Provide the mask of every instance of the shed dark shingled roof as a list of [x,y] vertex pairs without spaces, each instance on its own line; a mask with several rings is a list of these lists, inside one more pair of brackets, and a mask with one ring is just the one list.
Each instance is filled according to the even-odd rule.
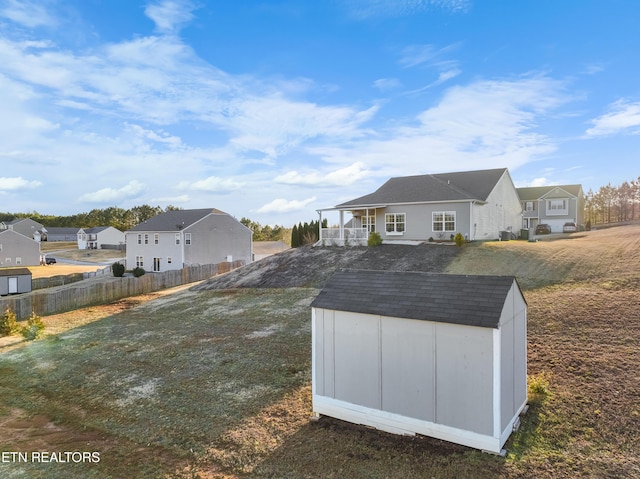
[[515,280],[513,276],[454,275],[419,272],[406,272],[359,270],[341,270],[336,272],[312,303],[312,307],[360,313],[492,328],[497,328],[506,298]]
[[507,170],[506,168],[497,169],[411,176],[391,178],[373,193],[349,201],[336,206],[336,208],[370,206],[403,203],[453,201],[469,201],[473,200],[486,201],[491,192]]

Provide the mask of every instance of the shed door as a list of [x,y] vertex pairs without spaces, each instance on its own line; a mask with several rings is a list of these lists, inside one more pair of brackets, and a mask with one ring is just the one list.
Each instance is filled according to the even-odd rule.
[[18,278],[16,277],[9,277],[8,280],[8,292],[9,294],[13,294],[18,293]]

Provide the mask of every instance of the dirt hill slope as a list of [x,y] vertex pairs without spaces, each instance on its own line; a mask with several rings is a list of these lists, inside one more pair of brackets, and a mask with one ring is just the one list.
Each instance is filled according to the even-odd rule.
[[193,290],[205,290],[241,287],[247,288],[314,287],[320,289],[338,268],[378,269],[376,270],[443,272],[452,259],[461,251],[459,247],[447,245],[382,245],[374,248],[364,247],[307,247],[292,249],[268,257],[237,270],[211,279],[193,288]]

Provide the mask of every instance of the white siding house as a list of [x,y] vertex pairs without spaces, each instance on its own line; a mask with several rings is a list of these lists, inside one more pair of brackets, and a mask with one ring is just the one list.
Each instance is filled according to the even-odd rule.
[[129,270],[138,266],[148,271],[161,272],[193,265],[214,264],[241,260],[247,264],[252,261],[252,231],[234,218],[218,209],[203,209],[177,210],[166,212],[149,219],[125,232],[126,242],[126,263]]
[[527,402],[526,303],[514,277],[449,275],[415,272],[344,270],[336,273],[312,303],[312,396],[314,414],[328,416],[398,434],[420,434],[500,454]]
[[125,240],[125,236],[123,232],[111,226],[104,226],[100,227],[84,228],[78,230],[77,235],[78,249],[82,250],[87,249],[102,249],[104,245],[113,246],[115,247],[124,244]]

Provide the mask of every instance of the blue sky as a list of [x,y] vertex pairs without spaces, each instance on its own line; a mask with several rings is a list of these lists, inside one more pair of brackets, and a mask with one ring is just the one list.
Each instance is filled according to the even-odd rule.
[[638,178],[640,174],[640,2],[629,0],[500,1],[496,0],[251,0],[236,1],[174,0],[0,0],[0,211],[66,215],[112,206],[127,208],[143,204],[189,208],[214,207],[265,224],[289,226],[318,218],[316,211],[371,192],[392,176],[508,167],[516,186],[581,183],[585,191]]

